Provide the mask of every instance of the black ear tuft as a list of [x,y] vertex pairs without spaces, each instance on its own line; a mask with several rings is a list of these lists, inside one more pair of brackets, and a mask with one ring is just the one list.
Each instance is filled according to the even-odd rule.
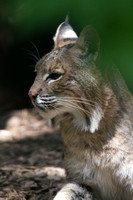
[[64,22],[67,26],[69,23],[69,16],[67,15],[65,19],[65,22]]
[[54,39],[55,46],[54,47],[55,49],[58,48],[62,47],[69,44],[73,44],[76,43],[76,42],[78,38],[72,27],[70,26],[68,20],[68,15],[65,20],[65,22],[61,23],[57,29]]

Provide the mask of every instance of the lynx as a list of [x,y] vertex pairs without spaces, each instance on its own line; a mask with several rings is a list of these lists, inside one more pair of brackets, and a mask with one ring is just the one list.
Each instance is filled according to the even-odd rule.
[[64,164],[67,176],[67,182],[61,190],[55,196],[54,200],[133,200],[133,115],[132,111],[133,107],[133,102],[132,97],[126,86],[116,70],[112,70],[113,74],[107,81],[104,77],[96,65],[100,45],[99,38],[95,30],[91,26],[86,26],[82,31],[79,38],[66,19],[57,29],[54,39],[54,47],[52,51],[41,58],[36,65],[35,69],[37,74],[34,82],[29,92],[29,95],[33,104],[42,116],[47,119],[55,119],[56,123],[59,123],[65,148]]

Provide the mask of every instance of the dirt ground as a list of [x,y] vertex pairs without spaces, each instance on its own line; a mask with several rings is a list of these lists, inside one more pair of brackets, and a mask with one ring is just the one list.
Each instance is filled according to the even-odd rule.
[[63,166],[63,147],[59,130],[54,130],[47,127],[47,122],[40,118],[34,109],[30,109],[16,110],[8,112],[2,112],[2,108],[0,111],[0,200],[51,200],[56,193],[62,185],[65,178],[65,172]]

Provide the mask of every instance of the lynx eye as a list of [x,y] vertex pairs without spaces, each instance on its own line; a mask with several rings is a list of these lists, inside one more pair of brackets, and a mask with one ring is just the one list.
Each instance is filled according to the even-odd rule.
[[58,73],[49,73],[51,74],[46,74],[44,80],[48,82],[49,83],[53,82],[60,79],[62,76],[62,74]]
[[56,80],[62,76],[61,74],[56,73],[53,73],[49,74],[49,76],[45,79],[48,80],[49,79]]

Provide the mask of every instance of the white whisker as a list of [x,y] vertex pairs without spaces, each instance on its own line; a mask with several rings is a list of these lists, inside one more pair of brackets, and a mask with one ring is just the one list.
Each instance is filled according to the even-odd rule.
[[33,57],[35,61],[38,61],[39,59],[33,52],[29,50],[25,50],[30,57],[31,55],[32,59]]
[[[80,103],[85,104],[92,107],[96,107],[97,106],[91,103],[79,100],[73,99],[68,99],[62,98],[59,100],[62,100],[70,103],[71,102]],[[70,100],[70,101],[69,102],[69,100]]]
[[37,56],[35,56],[39,59],[38,60],[40,59],[40,55],[37,47],[32,41],[31,43],[32,45],[35,49],[37,53]]
[[65,100],[69,99],[67,100],[71,99],[69,100],[77,102],[75,101],[79,102],[78,101],[82,103],[87,104],[88,102],[88,105],[95,106],[96,106],[97,103],[93,101],[83,98],[73,97],[59,97],[59,99],[64,99],[62,100],[67,99]]
[[[89,114],[90,116],[90,112],[82,108],[76,104],[72,104],[74,103],[67,101],[69,102],[66,102],[58,101],[59,105],[61,105],[74,110],[78,110],[82,111],[86,114],[88,115]],[[71,103],[71,104],[70,105],[70,103]]]

